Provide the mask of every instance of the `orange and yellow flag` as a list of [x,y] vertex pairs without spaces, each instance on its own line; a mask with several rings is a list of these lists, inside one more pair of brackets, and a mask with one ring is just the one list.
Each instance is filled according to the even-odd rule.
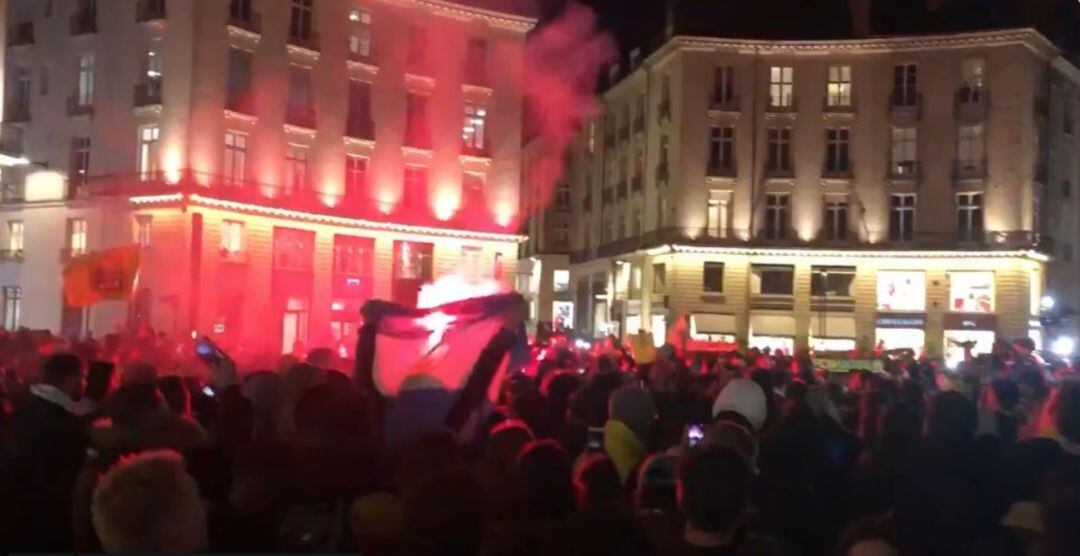
[[131,298],[139,267],[140,249],[135,244],[73,257],[65,266],[63,272],[63,288],[67,305],[71,307],[85,307],[104,300],[125,300]]

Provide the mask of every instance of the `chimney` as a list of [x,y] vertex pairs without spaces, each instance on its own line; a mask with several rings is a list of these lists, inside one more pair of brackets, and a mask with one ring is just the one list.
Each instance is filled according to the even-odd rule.
[[872,35],[872,8],[873,0],[849,0],[849,5],[851,20],[852,32],[855,38],[866,38]]

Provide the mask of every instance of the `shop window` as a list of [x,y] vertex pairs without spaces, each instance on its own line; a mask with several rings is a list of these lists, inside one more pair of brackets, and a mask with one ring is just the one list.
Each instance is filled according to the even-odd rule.
[[553,273],[553,291],[557,293],[564,293],[569,291],[570,272],[567,270],[555,270]]
[[921,271],[882,271],[878,273],[877,288],[877,311],[925,312],[926,284],[925,273]]
[[703,265],[703,282],[702,287],[704,292],[713,293],[723,293],[724,263],[720,262],[705,262]]
[[751,291],[754,295],[783,295],[788,296],[793,295],[794,267],[789,265],[752,265]]
[[990,313],[994,311],[994,272],[984,271],[986,272],[949,272],[950,296],[950,310],[956,312],[981,313]]

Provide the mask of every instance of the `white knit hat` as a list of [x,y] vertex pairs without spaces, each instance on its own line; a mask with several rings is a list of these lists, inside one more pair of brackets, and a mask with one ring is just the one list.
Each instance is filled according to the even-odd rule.
[[744,417],[753,427],[755,431],[760,430],[765,422],[767,415],[767,403],[764,393],[758,384],[748,379],[735,379],[730,381],[717,397],[712,408],[712,413],[714,417],[722,411],[732,411]]

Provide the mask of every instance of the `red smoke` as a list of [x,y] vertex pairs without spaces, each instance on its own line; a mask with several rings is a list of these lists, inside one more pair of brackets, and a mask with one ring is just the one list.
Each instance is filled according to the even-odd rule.
[[595,15],[589,8],[575,3],[567,5],[561,14],[538,29],[528,38],[525,53],[525,110],[527,138],[536,143],[532,148],[541,150],[529,169],[524,184],[534,190],[521,192],[544,207],[551,199],[555,183],[561,178],[565,169],[566,152],[582,125],[597,114],[596,89],[601,68],[614,58],[616,52],[613,40],[609,35],[597,29]]

